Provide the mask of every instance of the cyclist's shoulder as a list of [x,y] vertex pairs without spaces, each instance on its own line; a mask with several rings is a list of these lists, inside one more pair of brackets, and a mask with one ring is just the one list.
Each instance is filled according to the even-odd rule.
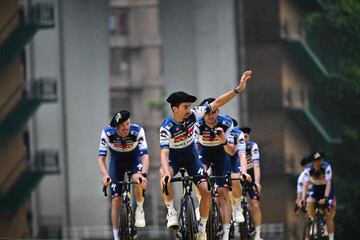
[[165,128],[166,130],[170,130],[171,128],[174,124],[172,120],[172,117],[170,116],[168,117],[164,120],[163,121],[161,125],[161,128]]
[[235,127],[234,127],[231,132],[232,133],[237,134],[235,135],[240,135],[242,132],[239,128]]
[[107,126],[103,128],[103,132],[108,136],[115,135],[117,131],[116,128],[109,126]]
[[131,123],[130,128],[131,131],[139,132],[142,128],[143,130],[142,126],[139,125],[135,123]]
[[233,124],[233,122],[231,118],[232,117],[230,117],[226,115],[218,115],[218,122],[222,125],[228,128]]

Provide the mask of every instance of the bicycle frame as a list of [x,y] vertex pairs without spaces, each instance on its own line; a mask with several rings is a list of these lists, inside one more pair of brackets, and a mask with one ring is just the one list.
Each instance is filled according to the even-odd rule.
[[307,224],[304,229],[303,235],[303,239],[305,239],[307,234],[309,235],[309,240],[319,240],[324,238],[325,236],[325,232],[326,222],[324,213],[325,209],[325,205],[320,205],[317,201],[314,206],[314,210],[315,214],[313,220],[309,219]]

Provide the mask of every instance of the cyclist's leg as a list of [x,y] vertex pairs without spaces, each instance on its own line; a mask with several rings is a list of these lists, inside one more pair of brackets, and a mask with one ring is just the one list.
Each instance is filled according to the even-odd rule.
[[[160,166],[159,172],[160,178],[160,185],[164,202],[168,210],[167,217],[167,226],[168,228],[177,226],[178,224],[178,219],[176,210],[174,206],[174,194],[171,181],[167,184],[168,195],[165,194],[165,191],[162,191],[164,187],[161,179],[163,178],[164,174],[164,173]],[[171,161],[170,163],[169,161],[171,177],[172,176],[174,176],[177,172],[179,168],[175,161]]]
[[[232,189],[233,203],[234,221],[240,223],[245,221],[245,219],[243,215],[243,211],[241,205],[241,203],[242,189],[240,180],[233,180],[232,183]],[[234,178],[240,178],[241,174],[240,173],[240,161],[238,156],[236,153],[236,156],[231,158],[231,177]]]
[[132,165],[131,172],[133,181],[139,182],[139,178],[144,179],[144,183],[135,185],[135,189],[134,194],[137,205],[137,207],[135,213],[135,226],[138,227],[145,227],[146,224],[145,219],[145,214],[143,209],[144,197],[144,191],[146,188],[147,183],[145,178],[141,175],[142,169],[142,162],[140,158],[136,158],[136,160]]
[[114,239],[117,240],[119,239],[119,234],[120,214],[120,210],[122,202],[122,187],[116,182],[125,180],[124,179],[124,175],[126,171],[126,167],[123,162],[121,165],[121,161],[116,161],[116,159],[110,161],[109,168],[109,173],[112,180],[112,182],[110,186],[112,196],[111,213],[111,217],[113,229]]
[[[206,223],[208,218],[209,212],[211,205],[211,195],[208,189],[207,183],[205,179],[200,179],[202,180],[197,180],[194,182],[197,187],[199,191],[201,196],[200,209],[200,219],[199,230],[200,234],[207,234],[205,233],[206,227]],[[196,154],[195,154],[187,159],[186,160],[186,165],[184,165],[186,169],[189,176],[200,175],[204,174],[204,168],[202,164],[198,158]]]
[[329,201],[328,200],[329,207],[330,208],[325,210],[326,224],[329,237],[329,240],[333,240],[334,238],[334,234],[335,226],[334,219],[336,212],[336,200],[334,195],[332,194],[330,194]]
[[[249,189],[249,196],[251,200],[250,203],[250,208],[252,215],[253,222],[255,227],[256,234],[254,240],[261,239],[260,236],[262,220],[262,215],[261,211],[260,198],[259,194],[253,187]],[[253,185],[253,181],[254,181],[253,179],[252,183]]]

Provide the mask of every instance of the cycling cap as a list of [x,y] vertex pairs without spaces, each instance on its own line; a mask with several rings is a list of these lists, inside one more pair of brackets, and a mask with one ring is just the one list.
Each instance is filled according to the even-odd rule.
[[204,106],[205,104],[209,104],[215,101],[215,98],[207,98],[203,100],[200,104],[200,106]]
[[240,128],[240,130],[247,134],[250,134],[251,130],[251,128],[249,127],[244,127]]
[[116,127],[122,123],[129,119],[130,115],[130,112],[125,110],[122,110],[122,111],[115,113],[110,123],[110,126],[115,127]]
[[197,99],[196,97],[188,94],[182,91],[177,91],[179,92],[175,92],[171,93],[167,99],[167,102],[171,104],[173,104],[185,102],[190,102],[192,103],[196,101]]
[[319,159],[325,158],[324,157],[325,154],[322,152],[315,152],[313,153],[309,156],[309,160],[312,161]]

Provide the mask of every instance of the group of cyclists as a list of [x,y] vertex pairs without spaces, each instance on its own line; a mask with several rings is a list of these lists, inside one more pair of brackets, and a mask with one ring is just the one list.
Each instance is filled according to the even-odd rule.
[[[244,71],[237,87],[216,98],[205,98],[199,106],[192,108],[191,104],[195,102],[198,98],[181,91],[171,93],[167,99],[172,111],[172,115],[164,120],[160,128],[160,187],[163,188],[167,179],[167,194],[163,193],[163,198],[167,211],[167,227],[172,228],[178,226],[178,213],[174,204],[174,193],[170,179],[177,174],[180,168],[185,168],[189,176],[202,175],[208,175],[223,176],[231,173],[231,178],[247,181],[254,186],[247,190],[250,201],[250,207],[255,228],[254,240],[260,240],[261,223],[260,196],[261,191],[260,176],[260,156],[257,144],[250,140],[251,127],[236,128],[237,121],[228,115],[220,115],[220,107],[226,104],[246,88],[247,81],[252,75],[252,71]],[[144,128],[130,121],[130,111],[123,110],[114,115],[109,125],[102,130],[100,141],[98,164],[103,177],[102,182],[105,187],[110,186],[112,196],[111,215],[114,239],[119,240],[119,222],[123,188],[117,183],[124,180],[124,176],[127,171],[131,172],[133,181],[140,181],[135,187],[134,196],[136,201],[135,226],[140,228],[146,226],[143,207],[144,197],[143,191],[147,188],[147,175],[149,167],[149,158]],[[302,161],[305,168],[299,179],[298,195],[296,206],[306,209],[308,217],[313,219],[314,211],[314,201],[327,205],[326,216],[327,229],[330,240],[334,239],[334,223],[335,207],[336,203],[331,182],[331,166],[324,161],[322,153],[314,153]],[[232,221],[240,223],[244,221],[240,200],[242,193],[242,188],[239,180],[231,181],[231,193],[228,187],[229,183],[223,178],[217,178],[216,182],[220,221],[223,231],[222,240],[229,240],[230,222]],[[196,239],[207,240],[206,229],[211,203],[211,195],[205,178],[194,179],[199,201],[199,226]],[[110,161],[108,168],[106,164],[106,156],[110,152]]]
[[[249,140],[251,129],[247,127],[238,129],[236,120],[226,115],[219,115],[219,108],[227,103],[245,89],[247,81],[252,75],[252,71],[244,71],[237,87],[216,98],[208,98],[203,100],[199,106],[192,108],[191,104],[195,102],[198,98],[181,91],[171,93],[167,99],[173,114],[164,120],[160,128],[161,165],[159,170],[161,190],[163,188],[165,179],[169,180],[178,172],[180,168],[185,168],[189,176],[202,175],[214,175],[223,176],[230,173],[232,178],[239,178],[248,181],[256,186],[249,191],[256,229],[255,240],[260,240],[261,216],[259,197],[261,188],[260,181],[259,153],[257,144]],[[98,164],[103,177],[102,182],[104,186],[110,186],[112,196],[111,211],[114,239],[119,240],[119,221],[123,190],[118,182],[124,180],[125,172],[130,171],[134,181],[140,181],[135,187],[134,195],[136,200],[135,227],[145,227],[145,216],[143,208],[144,198],[143,190],[147,188],[147,176],[149,165],[149,158],[144,128],[130,121],[130,111],[123,110],[114,115],[109,126],[103,128],[100,140]],[[242,193],[242,188],[239,180],[231,182],[232,188],[231,194],[228,188],[229,183],[220,178],[216,180],[217,194],[217,203],[219,207],[221,221],[224,234],[222,239],[229,239],[230,222],[232,218],[236,222],[244,222],[240,200]],[[194,180],[199,198],[199,228],[195,239],[206,240],[206,225],[211,205],[211,197],[205,177]],[[170,228],[178,226],[178,214],[174,205],[174,193],[170,180],[167,185],[169,195],[163,194],[163,200],[168,211],[167,216],[167,227]],[[106,164],[107,153],[111,153],[109,167]],[[233,200],[231,206],[230,195]]]
[[[325,154],[321,152],[314,152],[305,157],[301,161],[301,165],[304,168],[298,178],[297,185],[297,196],[295,205],[296,213],[299,214],[301,209],[306,213],[306,217],[310,220],[307,222],[308,226],[305,226],[304,239],[312,239],[308,236],[313,234],[311,232],[312,228],[310,228],[314,220],[315,212],[315,207],[321,207],[324,211],[325,218],[326,222],[324,231],[329,240],[334,240],[334,231],[335,227],[334,222],[334,218],[336,211],[336,200],[332,180],[332,171],[331,166],[328,162],[324,160]],[[320,231],[320,229],[315,229],[316,231]]]

